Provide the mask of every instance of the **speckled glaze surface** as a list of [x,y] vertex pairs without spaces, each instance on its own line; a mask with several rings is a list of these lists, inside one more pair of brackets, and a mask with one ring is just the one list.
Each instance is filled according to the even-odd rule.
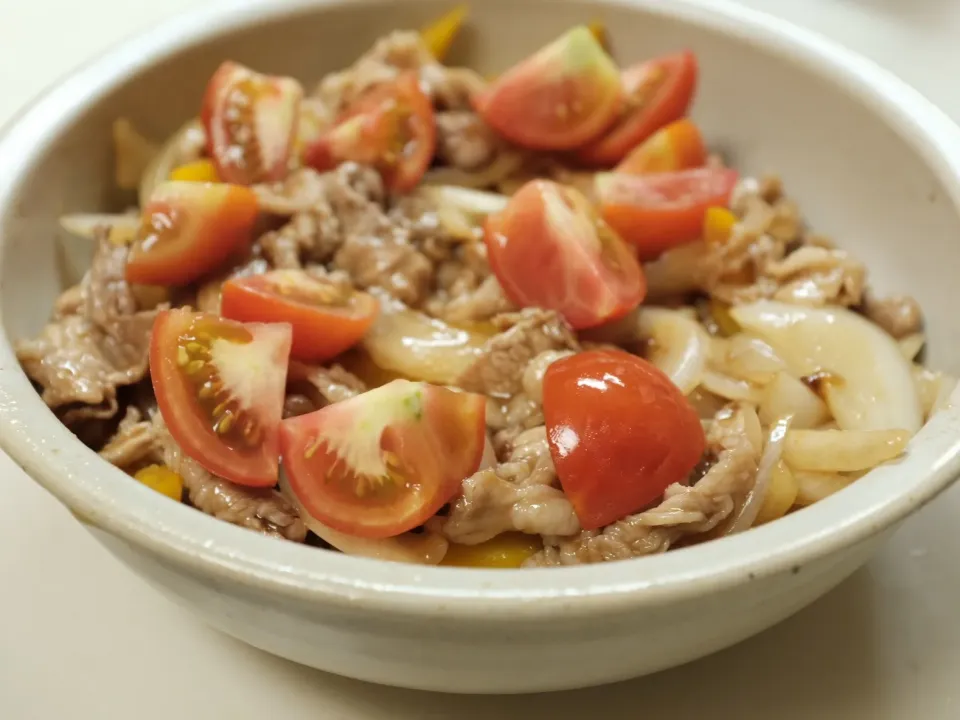
[[[61,82],[6,129],[0,144],[0,316],[0,444],[33,478],[70,508],[117,558],[161,591],[220,629],[264,650],[328,671],[381,683],[456,692],[519,692],[587,686],[652,672],[726,647],[785,618],[834,586],[864,562],[900,521],[949,485],[960,472],[960,408],[940,413],[912,442],[909,455],[809,509],[739,536],[636,561],[558,570],[484,571],[412,567],[355,558],[266,538],[209,518],[138,486],[79,443],[44,406],[13,358],[11,341],[39,330],[59,289],[81,272],[89,249],[60,235],[56,218],[63,212],[121,207],[127,200],[111,187],[110,121],[124,114],[153,136],[171,132],[197,110],[200,93],[213,68],[226,57],[309,81],[348,63],[377,36],[394,27],[418,27],[447,3],[247,0],[205,7],[130,41]],[[960,297],[953,270],[960,264],[960,130],[918,94],[874,65],[803,31],[721,0],[627,1],[486,0],[473,8],[471,27],[453,60],[493,71],[508,65],[572,24],[599,16],[607,21],[618,55],[624,63],[687,45],[699,54],[704,73],[694,114],[713,143],[747,174],[778,170],[814,224],[864,260],[879,290],[911,292],[928,312],[931,365],[960,371],[960,328],[951,317]]]

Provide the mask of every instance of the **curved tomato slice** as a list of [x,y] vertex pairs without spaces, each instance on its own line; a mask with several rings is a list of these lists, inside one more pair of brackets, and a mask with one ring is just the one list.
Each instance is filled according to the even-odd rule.
[[432,160],[436,147],[436,128],[432,103],[420,86],[418,74],[412,70],[401,74],[395,81],[376,86],[360,97],[346,112],[335,127],[324,134],[306,149],[304,159],[307,164],[320,171],[329,170],[347,160],[375,167],[380,173],[389,189],[399,193],[408,192],[417,185]]
[[251,486],[272,486],[277,482],[278,460],[278,427],[281,420],[291,336],[290,326],[283,324],[243,324],[188,310],[166,310],[158,315],[152,332],[150,351],[150,373],[160,412],[172,435],[184,452],[209,471],[236,483]]
[[602,134],[619,115],[623,102],[618,69],[589,29],[584,26],[578,26],[508,71],[474,99],[474,105],[486,123],[510,141],[528,148],[546,150],[568,150],[581,146]]
[[585,164],[600,167],[610,167],[621,161],[630,151],[660,128],[684,116],[688,109],[695,91],[698,72],[697,60],[692,52],[686,51],[681,53],[657,58],[625,70],[622,75],[623,91],[626,97],[625,111],[613,127],[599,140],[579,150],[576,156]]
[[663,252],[675,246],[696,240],[701,236],[707,209],[712,206],[727,207],[738,178],[737,171],[721,168],[701,168],[674,172],[639,176],[619,173],[605,173],[596,175],[595,188],[597,197],[604,219],[627,241],[635,245],[642,260],[654,259]]
[[628,246],[597,214],[579,191],[547,180],[535,180],[528,183],[513,195],[504,211],[488,218],[485,228],[485,239],[492,269],[508,297],[519,306],[535,306],[557,310],[576,329],[586,328],[621,317],[639,304],[646,294],[646,283],[638,262]]
[[375,319],[378,309],[378,301],[369,294],[342,287],[334,282],[314,277],[301,270],[280,269],[259,275],[230,278],[222,288],[221,313],[224,317],[244,322],[285,322],[291,324],[293,335],[291,356],[300,360],[323,361],[332,358],[354,346],[363,336]]
[[702,166],[706,160],[706,149],[700,132],[695,123],[685,118],[673,122],[657,131],[637,147],[633,149],[615,169],[616,173],[643,174],[678,171]]
[[282,421],[280,431],[280,445],[284,468],[293,493],[310,514],[335,530],[360,537],[379,538],[395,536],[419,526],[458,493],[462,480],[475,472],[480,464],[485,441],[485,397],[407,380],[394,380],[386,385],[312,413]]
[[303,94],[302,86],[293,78],[263,75],[234,62],[227,61],[222,64],[212,77],[204,95],[201,117],[207,136],[208,151],[216,166],[218,175],[223,181],[245,185],[282,180],[286,176],[299,118],[299,107]]
[[584,529],[596,529],[635,513],[659,498],[670,484],[684,481],[700,460],[705,449],[705,438],[697,412],[667,376],[647,361],[624,351],[586,351],[552,363],[545,373],[543,407],[550,449],[562,487]]
[[235,185],[184,181],[170,181],[158,185],[142,213],[139,231],[130,253],[124,275],[130,283],[160,285],[181,285],[189,283],[216,268],[251,242],[254,224],[258,216],[257,196],[247,188]]

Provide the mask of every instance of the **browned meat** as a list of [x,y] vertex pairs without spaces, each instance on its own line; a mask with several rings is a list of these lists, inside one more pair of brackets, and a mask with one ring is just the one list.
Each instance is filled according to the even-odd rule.
[[[299,395],[302,399],[294,400],[290,408],[300,410],[291,414],[303,414],[353,397],[366,391],[366,385],[357,377],[337,364],[327,367],[296,362],[291,362],[288,374],[288,389],[292,390],[291,395]],[[313,407],[307,411],[304,400],[310,402]]]
[[306,536],[306,529],[295,508],[278,492],[269,488],[254,488],[237,485],[208,472],[194,460],[185,454],[170,435],[159,414],[154,419],[162,451],[162,463],[182,476],[189,501],[195,508],[218,519],[272,536],[302,543]]
[[437,152],[439,158],[449,165],[467,171],[471,171],[487,165],[491,162],[499,147],[496,136],[474,111],[469,110],[438,112],[436,119],[438,143]]
[[885,298],[876,298],[870,292],[864,296],[863,311],[867,317],[897,339],[919,332],[923,329],[923,316],[919,303],[913,298],[909,296],[897,295]]
[[567,323],[558,313],[537,308],[529,308],[516,313],[512,313],[498,317],[496,321],[507,328],[488,341],[482,349],[477,361],[459,378],[458,384],[465,389],[490,395],[506,397],[514,395],[521,390],[523,373],[528,363],[539,354],[551,350],[577,350],[579,346],[575,335]]
[[666,551],[681,538],[706,533],[716,528],[731,515],[738,499],[746,495],[753,486],[760,452],[759,444],[751,441],[751,426],[757,422],[753,409],[743,409],[720,431],[710,438],[718,451],[718,460],[694,486],[674,485],[667,489],[662,502],[652,509],[629,516],[600,530],[583,531],[577,537],[568,539],[547,539],[549,544],[524,564],[531,567],[581,564],[623,559]]
[[100,456],[117,467],[128,470],[132,469],[147,462],[159,459],[163,453],[156,425],[148,419],[134,406],[129,406],[116,432],[99,452]]
[[474,544],[483,542],[503,532],[518,531],[533,534],[568,536],[577,532],[580,527],[572,506],[560,489],[554,487],[557,478],[546,440],[546,429],[541,426],[530,430],[519,437],[508,461],[494,468],[481,470],[463,481],[462,493],[452,504],[448,518],[442,527],[442,533],[451,541],[464,544]]

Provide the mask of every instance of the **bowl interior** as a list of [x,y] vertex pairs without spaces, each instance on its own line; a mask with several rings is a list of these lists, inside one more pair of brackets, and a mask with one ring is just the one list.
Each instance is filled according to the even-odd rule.
[[[960,266],[960,223],[948,188],[923,160],[903,126],[897,132],[871,102],[836,79],[744,33],[738,35],[735,24],[686,21],[680,9],[667,9],[652,0],[631,3],[582,1],[488,0],[473,5],[468,29],[458,41],[451,63],[468,64],[486,72],[502,70],[574,24],[598,18],[605,21],[616,57],[625,65],[680,48],[694,49],[701,63],[700,85],[694,112],[710,143],[746,174],[778,173],[814,228],[837,239],[839,245],[867,264],[871,283],[880,291],[914,294],[927,314],[930,365],[955,372],[960,371],[960,325],[952,320],[953,308],[960,305],[960,284],[954,281],[954,268]],[[23,173],[6,199],[0,191],[0,301],[3,330],[10,341],[37,333],[46,321],[57,293],[81,274],[90,251],[83,241],[64,236],[56,219],[65,212],[120,210],[135,200],[113,187],[111,122],[124,115],[147,135],[160,139],[197,114],[204,85],[220,61],[230,58],[267,72],[295,75],[309,86],[326,73],[349,64],[378,37],[392,29],[418,27],[450,6],[450,2],[377,2],[316,3],[307,8],[276,9],[269,18],[227,20],[202,39],[195,27],[176,42],[157,38],[144,41],[143,57],[153,57],[154,47],[164,47],[157,60],[142,60],[128,47],[124,59],[138,69],[131,75],[87,92],[53,124],[38,131]],[[122,497],[120,473],[103,472],[101,490]],[[794,517],[795,528],[812,524]]]

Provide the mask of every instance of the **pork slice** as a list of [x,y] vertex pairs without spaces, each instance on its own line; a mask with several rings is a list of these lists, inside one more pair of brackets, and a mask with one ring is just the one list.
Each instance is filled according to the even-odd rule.
[[158,460],[162,455],[161,439],[156,424],[144,416],[136,406],[129,406],[117,430],[100,451],[100,456],[112,464],[122,469],[129,470],[150,461]]
[[436,117],[437,137],[437,154],[440,160],[450,166],[466,171],[476,170],[489,164],[501,146],[496,135],[473,110],[452,110],[439,112]]
[[868,292],[864,297],[862,310],[865,316],[886,331],[895,338],[899,339],[923,330],[923,314],[919,304],[913,297],[902,295],[896,295],[885,298],[878,298]]
[[288,393],[285,404],[285,414],[289,416],[305,414],[332,404],[346,400],[365,392],[367,388],[364,382],[338,364],[327,367],[294,361],[290,363],[287,380]]

